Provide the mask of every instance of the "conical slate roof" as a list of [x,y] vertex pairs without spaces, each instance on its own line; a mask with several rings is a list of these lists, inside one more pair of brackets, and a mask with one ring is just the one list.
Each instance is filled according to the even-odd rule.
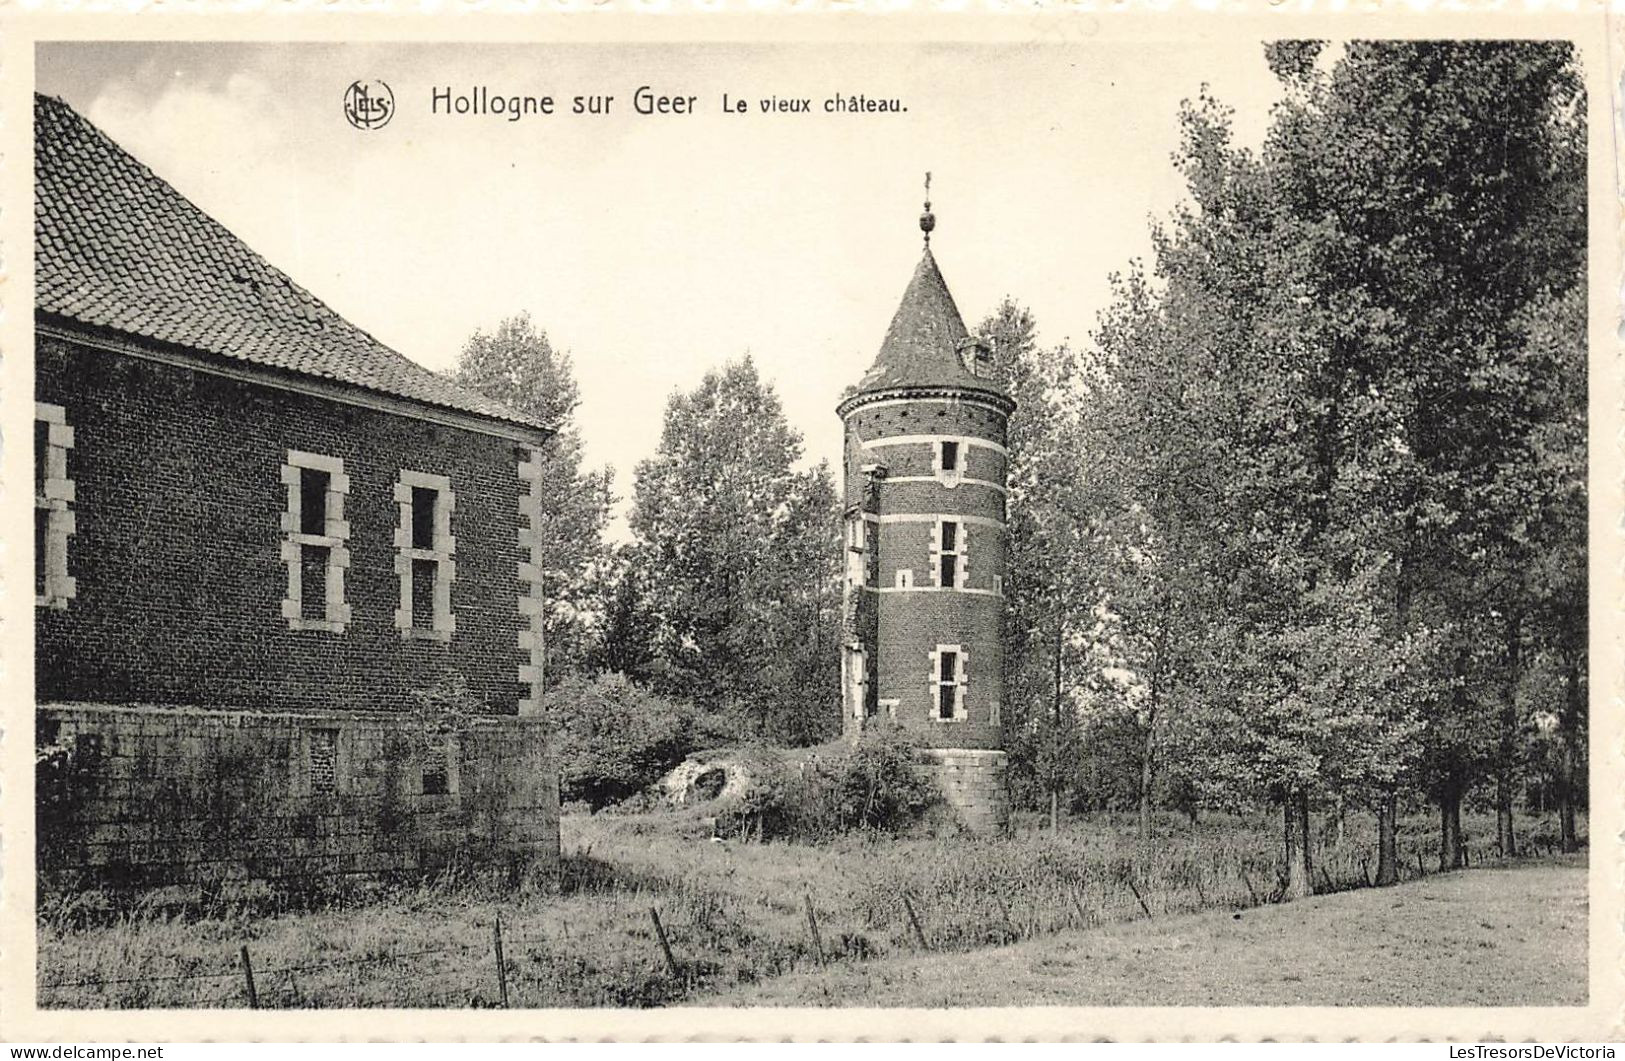
[[39,313],[235,360],[533,428],[546,428],[538,421],[454,383],[394,351],[342,317],[265,260],[62,101],[35,94],[36,308]]
[[992,379],[978,377],[966,366],[965,352],[972,339],[928,245],[897,308],[876,360],[855,387],[854,394],[917,387],[929,388],[954,387],[1000,393],[1000,389]]

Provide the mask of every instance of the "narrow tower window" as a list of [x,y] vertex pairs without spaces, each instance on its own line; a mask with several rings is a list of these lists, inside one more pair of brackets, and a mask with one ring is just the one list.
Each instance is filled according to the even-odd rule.
[[960,562],[964,547],[963,525],[957,520],[941,520],[938,525],[936,559],[937,584],[941,588],[950,589],[959,586]]
[[860,513],[849,518],[847,524],[847,582],[854,586],[863,586],[868,584],[867,542],[866,522]]
[[964,693],[966,677],[966,655],[961,645],[938,645],[935,651],[930,653],[932,672],[932,717],[937,721],[950,721],[963,720],[966,716]]
[[946,440],[941,443],[940,471],[953,472],[959,470],[959,442]]

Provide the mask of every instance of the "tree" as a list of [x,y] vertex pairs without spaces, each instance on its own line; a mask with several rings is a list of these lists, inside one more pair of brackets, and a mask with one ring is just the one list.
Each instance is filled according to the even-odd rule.
[[452,375],[457,382],[552,427],[555,433],[540,452],[544,485],[539,531],[543,544],[540,554],[546,558],[541,589],[547,606],[544,628],[548,678],[581,670],[601,617],[597,591],[608,557],[602,534],[613,502],[611,469],[583,469],[582,445],[574,414],[581,401],[569,353],[554,348],[545,331],[538,330],[526,313],[503,320],[492,334],[478,329],[464,345]]
[[[1443,685],[1424,700],[1436,709],[1425,756],[1447,835],[1459,832],[1459,798],[1481,768],[1495,773],[1502,850],[1512,853],[1512,795],[1521,741],[1515,694],[1524,665],[1532,549],[1521,531],[1531,510],[1528,444],[1543,416],[1539,399],[1553,366],[1532,366],[1518,352],[1523,314],[1532,300],[1581,285],[1584,259],[1584,97],[1569,45],[1556,42],[1363,42],[1352,44],[1327,68],[1318,42],[1287,42],[1270,48],[1271,63],[1289,89],[1267,149],[1292,212],[1331,236],[1308,298],[1314,308],[1341,314],[1345,324],[1331,334],[1364,385],[1355,398],[1393,410],[1398,446],[1378,470],[1394,486],[1386,505],[1401,521],[1387,548],[1395,555],[1395,629],[1456,630]],[[1470,648],[1487,637],[1501,649],[1493,654]]]
[[1079,412],[1084,395],[1074,353],[1065,348],[1043,349],[1036,344],[1036,324],[1028,310],[1007,297],[977,328],[994,349],[994,374],[1016,403],[1007,432],[1007,522],[1009,541],[1007,601],[1002,628],[1007,709],[1004,722],[1016,773],[1046,796],[1053,828],[1058,825],[1062,792],[1077,772],[1080,755],[1080,713],[1090,685],[1089,651],[1095,591],[1088,569],[1091,504],[1086,500],[1086,471],[1079,431]]
[[638,540],[639,583],[655,624],[654,648],[656,681],[663,690],[691,698],[705,711],[737,720],[744,733],[781,739],[812,740],[833,734],[839,723],[838,625],[839,528],[834,486],[827,464],[796,472],[803,440],[786,422],[779,400],[748,357],[707,374],[695,390],[669,398],[658,453],[637,465],[631,526]]

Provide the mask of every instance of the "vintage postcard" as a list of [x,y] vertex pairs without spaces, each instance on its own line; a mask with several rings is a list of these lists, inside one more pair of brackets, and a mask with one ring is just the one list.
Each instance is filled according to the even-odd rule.
[[1620,508],[1615,26],[1601,13],[1333,13],[1152,12],[480,15],[5,16],[2,94],[5,768],[3,1030],[6,1039],[1400,1039],[1610,1041],[1621,1031]]

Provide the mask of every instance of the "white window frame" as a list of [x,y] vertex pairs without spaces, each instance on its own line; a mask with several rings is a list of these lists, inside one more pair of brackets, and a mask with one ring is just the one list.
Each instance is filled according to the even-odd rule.
[[[929,654],[930,678],[931,721],[944,723],[963,722],[968,719],[967,692],[968,670],[968,654],[960,644],[939,644]],[[951,682],[943,680],[941,676],[941,663],[943,654],[951,652],[955,655],[954,669],[956,674]],[[944,688],[953,688],[955,700],[951,717],[944,717],[942,713],[942,692]]]
[[846,688],[853,700],[853,716],[860,721],[868,718],[867,685],[867,650],[860,645],[849,645],[843,655],[843,677]]
[[[968,589],[968,565],[969,537],[967,522],[963,519],[948,517],[940,517],[933,523],[930,553],[930,573],[932,582],[940,589]],[[952,556],[954,560],[954,577],[952,586],[943,586],[941,561],[944,555]],[[945,524],[953,524],[956,528],[954,536],[955,547],[952,551],[943,549]]]
[[[287,593],[281,604],[283,616],[292,630],[343,633],[352,619],[352,610],[345,598],[345,574],[351,559],[347,545],[350,535],[350,524],[343,517],[345,499],[350,491],[350,480],[344,472],[342,458],[290,449],[285,463],[280,466],[280,479],[287,492],[287,503],[280,517],[283,536],[280,547],[281,556],[287,567]],[[305,546],[327,547],[326,592],[322,618],[314,619],[303,616],[302,553]],[[326,472],[329,476],[323,534],[302,532],[302,473],[304,469]]]
[[867,554],[867,521],[861,513],[847,518],[847,581],[854,586],[865,586],[869,585]]
[[35,561],[44,565],[43,586],[36,587],[35,606],[64,610],[76,596],[76,581],[69,573],[69,537],[76,533],[76,515],[73,507],[76,500],[75,484],[69,473],[68,453],[74,446],[74,430],[66,421],[65,408],[61,405],[37,401],[35,405],[35,422],[47,424],[42,474],[35,477],[35,510],[47,512],[44,558]]
[[[399,523],[393,536],[396,550],[395,567],[400,586],[399,605],[394,614],[394,624],[403,638],[449,642],[455,633],[456,623],[451,601],[451,589],[455,574],[455,537],[452,532],[452,517],[455,505],[455,494],[448,476],[403,469],[393,489],[393,496],[399,508]],[[436,564],[431,622],[429,627],[414,626],[414,561],[432,561]],[[414,546],[412,538],[414,523],[413,489],[434,491],[436,498],[432,545],[427,548]]]
[[895,571],[894,580],[895,589],[906,590],[913,588],[913,571],[909,568],[900,568]]

